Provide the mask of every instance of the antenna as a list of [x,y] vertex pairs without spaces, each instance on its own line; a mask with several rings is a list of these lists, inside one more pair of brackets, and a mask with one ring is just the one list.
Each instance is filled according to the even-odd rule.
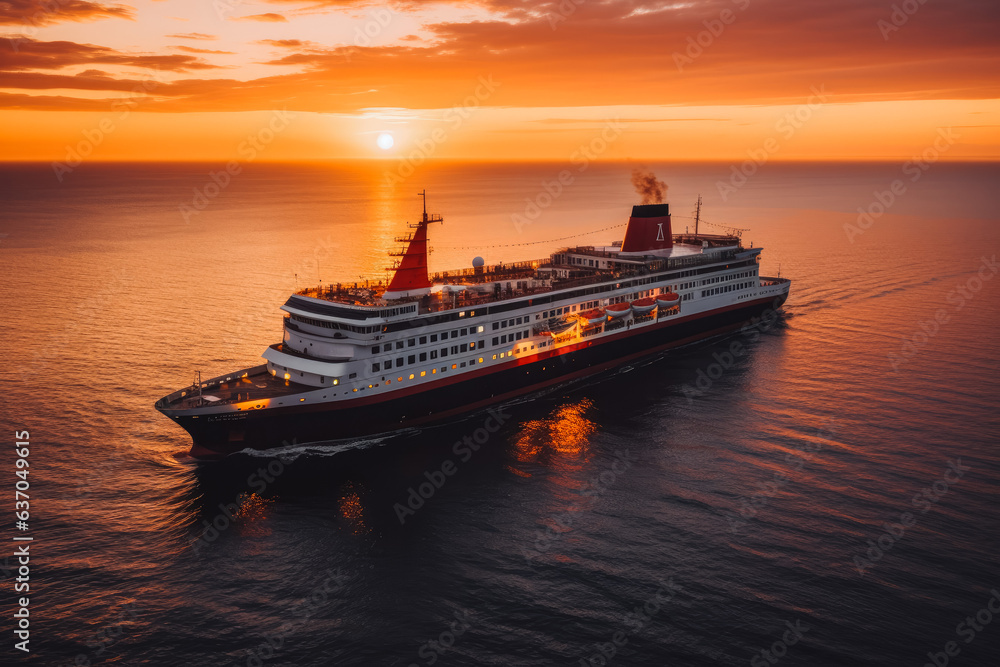
[[423,222],[426,223],[428,222],[428,217],[426,203],[426,188],[422,192],[418,193],[417,192],[418,196],[422,196],[423,200]]
[[700,210],[702,202],[702,198],[699,193],[696,207],[695,224],[695,238],[697,239],[698,234],[698,230],[700,215]]

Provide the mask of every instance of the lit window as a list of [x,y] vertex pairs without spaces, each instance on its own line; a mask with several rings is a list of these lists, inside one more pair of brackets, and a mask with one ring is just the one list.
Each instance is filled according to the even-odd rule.
[[497,359],[497,355],[495,353],[492,358],[494,359],[492,360],[496,360]]
[[482,333],[484,330],[484,326],[480,325],[479,327],[478,325],[477,331],[478,333]]
[[410,378],[411,380],[415,378],[415,375],[414,374],[410,374],[409,376],[409,380]]
[[403,377],[398,377],[397,380],[399,382],[403,381]]
[[426,375],[426,371],[421,371],[420,374],[421,377],[425,377]]
[[456,369],[457,368],[457,364],[452,364],[451,368],[454,369]]
[[432,375],[437,373],[437,369],[435,368],[431,370]]
[[483,363],[484,360],[481,356],[478,360],[479,363]]

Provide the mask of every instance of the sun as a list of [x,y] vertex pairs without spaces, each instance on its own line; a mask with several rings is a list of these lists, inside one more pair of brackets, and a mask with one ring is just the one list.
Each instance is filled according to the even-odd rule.
[[393,147],[394,143],[393,135],[386,133],[381,133],[377,138],[377,143],[378,147],[384,150],[387,150]]

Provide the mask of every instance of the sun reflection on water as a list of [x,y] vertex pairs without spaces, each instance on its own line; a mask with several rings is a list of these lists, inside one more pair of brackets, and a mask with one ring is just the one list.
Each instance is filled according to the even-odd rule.
[[275,502],[276,498],[264,498],[255,493],[242,493],[237,499],[237,510],[233,514],[234,518],[238,519],[239,533],[246,536],[266,536],[271,534],[271,530],[266,521],[268,508]]
[[366,524],[364,520],[364,515],[365,509],[360,496],[356,490],[352,482],[347,482],[344,487],[344,491],[339,500],[340,515],[352,526],[352,532],[356,535],[369,533],[371,529]]
[[513,455],[518,463],[537,462],[554,458],[567,459],[582,463],[587,461],[589,452],[588,448],[590,436],[596,429],[596,424],[585,415],[594,405],[590,399],[584,398],[576,402],[562,404],[549,416],[542,419],[525,422],[522,426],[522,432],[513,445]]

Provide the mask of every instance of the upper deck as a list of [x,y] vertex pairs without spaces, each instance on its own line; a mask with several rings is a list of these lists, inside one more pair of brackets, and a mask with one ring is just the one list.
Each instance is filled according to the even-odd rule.
[[391,309],[415,303],[417,308],[407,310],[411,314],[420,315],[477,306],[614,280],[721,262],[743,250],[739,237],[710,235],[678,235],[673,237],[675,252],[668,257],[623,255],[613,247],[582,246],[562,248],[547,258],[440,272],[430,276],[432,286],[428,294],[394,299],[383,299],[387,286],[383,281],[367,281],[351,284],[338,283],[311,287],[296,291],[297,295],[361,309]]

